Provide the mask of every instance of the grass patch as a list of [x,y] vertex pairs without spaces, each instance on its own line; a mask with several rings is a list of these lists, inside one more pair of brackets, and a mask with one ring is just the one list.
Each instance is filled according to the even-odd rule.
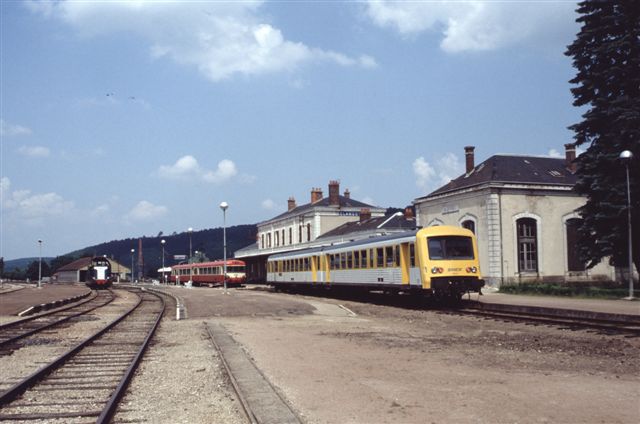
[[[619,299],[628,296],[628,287],[624,287],[619,285],[613,286],[591,286],[579,285],[575,286],[546,283],[523,283],[515,285],[503,285],[500,289],[500,293],[534,295],[543,295],[563,297],[597,298],[604,299]],[[634,296],[639,296],[640,292],[634,289]]]

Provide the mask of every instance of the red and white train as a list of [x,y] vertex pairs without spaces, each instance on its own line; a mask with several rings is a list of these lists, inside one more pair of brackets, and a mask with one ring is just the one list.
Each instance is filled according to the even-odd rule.
[[[210,287],[224,284],[224,260],[217,260],[210,262],[194,263],[182,264],[173,266],[171,270],[170,281],[175,284],[183,284],[191,280],[194,286],[206,285]],[[245,262],[238,260],[230,259],[226,261],[227,270],[226,275],[226,281],[228,286],[238,286],[245,283],[246,279],[245,266]]]

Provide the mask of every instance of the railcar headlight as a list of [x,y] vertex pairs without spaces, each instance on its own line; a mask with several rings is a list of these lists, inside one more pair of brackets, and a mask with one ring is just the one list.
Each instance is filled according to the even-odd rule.
[[436,274],[441,273],[443,272],[443,268],[437,267],[433,267],[431,270],[432,274]]
[[473,266],[474,267],[467,267],[466,269],[467,273],[476,273],[477,271],[477,267]]

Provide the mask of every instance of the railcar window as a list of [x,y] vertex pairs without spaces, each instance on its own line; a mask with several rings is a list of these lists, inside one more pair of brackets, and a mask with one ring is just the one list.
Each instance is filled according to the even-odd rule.
[[353,251],[354,262],[354,266],[352,266],[356,269],[359,269],[360,267],[360,251],[355,251],[354,253]]
[[376,251],[376,267],[384,267],[384,249],[382,248],[377,248]]
[[386,258],[386,267],[393,267],[395,263],[395,257],[394,259],[395,253],[395,246],[389,246],[385,248]]
[[470,237],[460,236],[437,236],[428,238],[428,244],[429,258],[437,260],[456,259],[460,260],[469,259],[474,259],[473,246],[472,240]]
[[374,249],[370,249],[368,250],[369,268],[376,268],[375,261]]
[[411,243],[409,245],[409,251],[410,267],[414,267],[416,266],[415,255],[415,244]]
[[348,252],[346,253],[347,259],[347,269],[353,269],[353,257],[352,252]]
[[306,271],[310,271],[310,267],[309,258],[305,258],[303,259],[304,265],[304,270]]

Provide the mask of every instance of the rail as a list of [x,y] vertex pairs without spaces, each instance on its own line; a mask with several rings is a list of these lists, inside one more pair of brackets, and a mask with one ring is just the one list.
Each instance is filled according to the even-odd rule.
[[[27,377],[0,395],[0,420],[52,419],[79,417],[97,417],[98,422],[108,422],[115,412],[119,401],[122,397],[154,334],[165,310],[165,303],[162,296],[141,290],[136,304],[105,327],[89,337],[53,361]],[[82,391],[82,402],[70,403],[69,390]],[[88,405],[105,405],[101,410],[87,410]],[[38,398],[37,402],[20,402],[21,398],[29,399]],[[78,376],[78,370],[89,370],[88,374]],[[153,320],[149,321],[149,315],[153,315]],[[6,413],[12,409],[15,413]]]

